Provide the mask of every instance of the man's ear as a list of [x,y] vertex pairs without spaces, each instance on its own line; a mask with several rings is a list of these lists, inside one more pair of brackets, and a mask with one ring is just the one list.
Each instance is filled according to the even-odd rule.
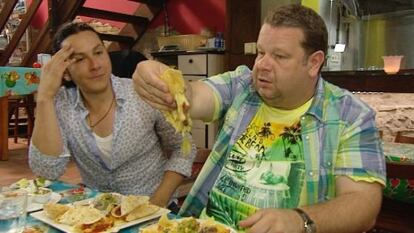
[[310,55],[308,58],[308,63],[309,69],[308,71],[310,76],[313,77],[317,77],[321,66],[323,65],[325,58],[324,52],[323,52],[320,50],[318,50]]

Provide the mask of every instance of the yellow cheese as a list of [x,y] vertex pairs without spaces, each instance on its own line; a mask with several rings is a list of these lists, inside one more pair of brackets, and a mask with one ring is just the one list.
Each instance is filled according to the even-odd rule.
[[189,137],[191,131],[192,123],[189,112],[184,110],[190,105],[185,95],[185,83],[181,71],[173,69],[168,69],[161,75],[161,79],[166,82],[169,88],[170,92],[173,96],[176,102],[177,108],[171,111],[162,111],[167,121],[175,128],[177,132],[181,133],[183,140],[182,144],[181,149],[183,155],[188,155],[191,151],[191,145]]

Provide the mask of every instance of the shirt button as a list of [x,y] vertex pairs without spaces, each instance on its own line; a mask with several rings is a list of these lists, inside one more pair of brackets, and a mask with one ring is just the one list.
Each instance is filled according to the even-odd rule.
[[305,139],[308,140],[309,140],[309,136],[305,136]]
[[303,116],[300,118],[303,120],[305,120],[305,117]]
[[307,174],[309,174],[309,176],[313,177],[314,173],[311,171]]
[[327,162],[326,164],[329,168],[332,164],[331,162]]

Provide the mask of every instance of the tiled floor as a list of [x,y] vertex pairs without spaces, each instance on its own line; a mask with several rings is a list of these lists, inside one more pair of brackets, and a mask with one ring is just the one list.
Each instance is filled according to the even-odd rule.
[[[12,138],[9,138],[9,161],[0,161],[0,186],[4,186],[9,185],[18,180],[22,178],[32,178],[36,176],[31,172],[28,163],[27,152],[28,148],[27,143],[27,139],[19,138],[18,143],[14,143]],[[63,181],[76,184],[81,182],[80,176],[75,164],[72,162],[70,162],[63,176],[59,179]]]

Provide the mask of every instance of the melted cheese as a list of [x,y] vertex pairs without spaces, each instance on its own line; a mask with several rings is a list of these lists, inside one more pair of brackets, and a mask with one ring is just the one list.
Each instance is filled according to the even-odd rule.
[[191,145],[189,137],[191,131],[192,123],[191,119],[189,116],[189,112],[184,110],[190,105],[185,95],[185,83],[181,71],[173,69],[168,69],[161,75],[161,79],[166,82],[169,88],[170,92],[173,96],[176,102],[177,108],[171,111],[162,111],[167,121],[175,128],[177,132],[181,133],[183,137],[183,141],[181,149],[183,155],[188,155],[191,151]]

